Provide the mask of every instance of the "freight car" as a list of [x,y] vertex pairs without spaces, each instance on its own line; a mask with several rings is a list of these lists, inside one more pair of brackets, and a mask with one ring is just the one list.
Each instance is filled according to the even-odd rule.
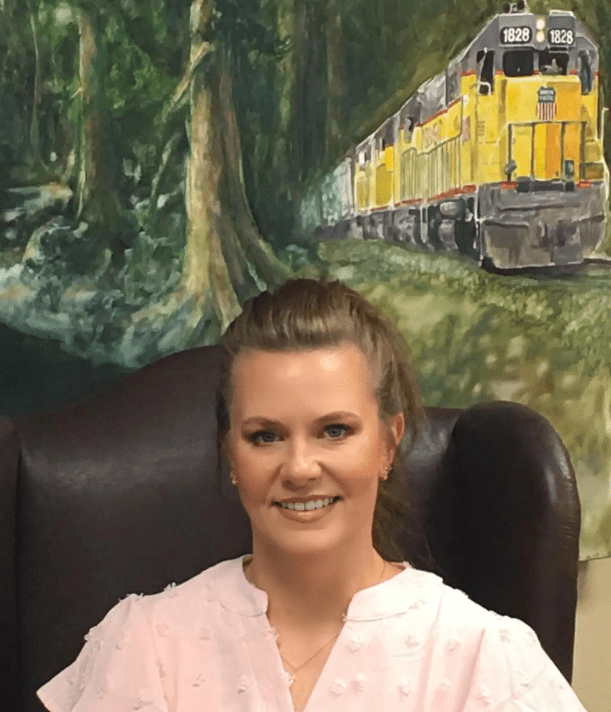
[[491,19],[464,51],[443,72],[427,81],[391,116],[369,136],[353,147],[335,169],[308,190],[297,209],[300,232],[322,238],[352,236],[398,242],[432,250],[459,251],[496,270],[578,264],[595,252],[604,235],[609,192],[609,172],[603,156],[604,105],[597,44],[572,12],[551,10],[547,16],[530,13],[524,3],[516,3]]

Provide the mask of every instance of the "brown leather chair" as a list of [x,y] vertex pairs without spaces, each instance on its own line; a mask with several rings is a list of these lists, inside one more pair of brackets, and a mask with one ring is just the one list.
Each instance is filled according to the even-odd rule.
[[[34,691],[74,660],[84,644],[84,636],[120,599],[131,593],[156,593],[172,582],[180,583],[219,562],[251,551],[250,524],[224,462],[220,466],[220,492],[217,485],[216,392],[220,362],[220,346],[207,346],[171,355],[131,374],[107,392],[52,412],[0,421],[0,671],[3,711],[30,712],[44,709]],[[406,465],[411,471],[412,498],[417,516],[406,527],[402,545],[420,562],[485,607],[525,621],[536,631],[544,649],[570,682],[572,676],[577,590],[580,507],[572,463],[558,435],[543,417],[517,403],[493,402],[466,408],[427,408],[431,428],[422,434]],[[437,566],[426,561],[427,541]]]

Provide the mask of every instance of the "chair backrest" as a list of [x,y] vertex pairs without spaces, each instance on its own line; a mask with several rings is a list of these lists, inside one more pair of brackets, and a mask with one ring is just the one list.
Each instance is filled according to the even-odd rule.
[[[108,391],[71,406],[40,415],[0,421],[0,674],[5,698],[13,694],[18,712],[42,710],[34,691],[75,659],[84,644],[83,637],[115,603],[130,593],[156,593],[172,582],[181,583],[218,562],[252,551],[250,524],[224,462],[218,490],[216,478],[216,394],[220,363],[220,346],[208,346],[185,351],[162,359],[131,374]],[[426,408],[430,423],[405,464],[410,473],[415,518],[406,527],[403,542],[406,552],[414,548],[411,539],[421,528],[446,583],[460,589],[486,608],[524,620],[536,631],[545,650],[570,682],[571,678],[576,609],[580,508],[572,465],[559,437],[545,418],[522,406],[503,401],[467,408]]]

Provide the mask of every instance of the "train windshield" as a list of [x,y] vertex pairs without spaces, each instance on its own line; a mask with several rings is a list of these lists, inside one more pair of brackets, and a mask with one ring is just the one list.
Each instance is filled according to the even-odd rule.
[[569,53],[556,51],[543,50],[539,52],[539,69],[541,74],[554,75],[567,75],[568,73]]
[[547,49],[536,52],[531,48],[522,48],[524,49],[509,50],[504,53],[503,60],[503,70],[505,75],[510,77],[533,76],[536,67],[541,74],[548,75],[568,75],[569,52],[551,51]]
[[534,73],[534,50],[529,48],[521,49],[509,50],[504,53],[503,60],[503,71],[505,75],[510,77],[527,76],[532,76]]

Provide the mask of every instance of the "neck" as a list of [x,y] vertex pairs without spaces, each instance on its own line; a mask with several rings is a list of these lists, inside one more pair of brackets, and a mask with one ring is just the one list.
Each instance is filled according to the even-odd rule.
[[249,581],[258,588],[266,592],[268,597],[268,618],[275,625],[296,629],[305,627],[310,630],[336,626],[341,622],[353,597],[358,591],[378,584],[386,571],[385,562],[372,546],[362,551],[353,551],[340,555],[337,551],[329,554],[298,555],[285,552],[275,552],[273,556],[269,556],[253,547],[252,564],[247,561],[246,574]]

